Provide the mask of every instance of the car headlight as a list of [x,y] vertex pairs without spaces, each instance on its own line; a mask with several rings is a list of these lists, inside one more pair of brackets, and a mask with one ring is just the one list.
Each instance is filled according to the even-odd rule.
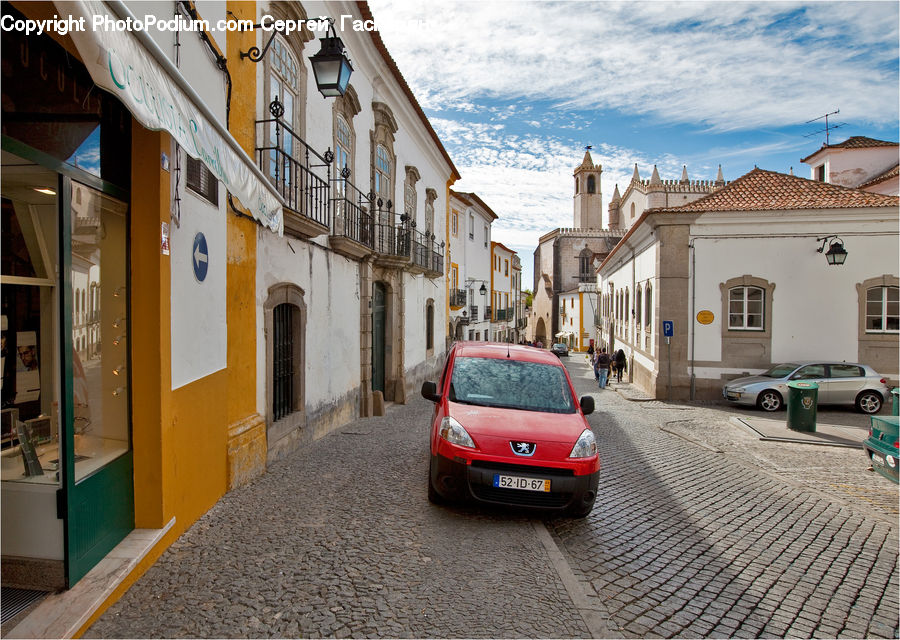
[[590,429],[585,429],[576,442],[569,456],[571,458],[585,458],[593,456],[597,453],[597,446],[594,434]]
[[475,448],[475,444],[463,426],[458,421],[448,415],[442,419],[440,430],[440,434],[441,438],[453,444],[464,447]]
[[738,393],[743,393],[747,390],[746,389],[745,387],[734,387],[728,390]]

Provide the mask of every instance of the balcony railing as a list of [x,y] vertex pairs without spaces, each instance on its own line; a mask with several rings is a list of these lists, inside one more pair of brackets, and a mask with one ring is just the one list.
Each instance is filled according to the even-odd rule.
[[470,305],[469,310],[469,316],[475,321],[477,321],[479,316],[478,313],[479,306],[475,305]]
[[492,318],[492,307],[487,305],[484,309],[484,320],[491,320]]
[[467,297],[465,289],[450,289],[450,305],[453,306],[461,307],[466,305]]
[[330,162],[307,144],[282,118],[284,111],[283,105],[276,99],[269,107],[272,118],[257,121],[257,139],[265,142],[256,149],[259,166],[272,182],[275,188],[285,201],[289,209],[318,224],[327,227],[329,223],[329,200]]
[[413,264],[425,270],[431,270],[431,257],[429,247],[431,240],[428,233],[421,233],[413,226],[409,231],[412,244],[411,256]]
[[373,194],[365,194],[352,184],[349,180],[349,170],[345,169],[346,174],[333,181],[332,200],[331,200],[334,213],[334,235],[347,238],[370,248],[374,248],[374,225],[373,217],[370,213],[373,209]]

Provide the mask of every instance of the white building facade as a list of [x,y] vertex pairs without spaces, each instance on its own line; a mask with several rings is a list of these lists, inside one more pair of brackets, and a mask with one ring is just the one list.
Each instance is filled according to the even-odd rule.
[[[624,349],[629,361],[629,379],[656,398],[717,398],[726,380],[760,372],[774,363],[806,359],[834,359],[868,364],[896,383],[898,376],[898,199],[756,169],[712,195],[681,208],[651,209],[641,216],[599,270],[604,343],[610,350]],[[841,237],[849,255],[844,266],[830,266],[819,251],[825,238]],[[671,323],[673,335],[667,341],[663,324]]]
[[898,195],[900,191],[900,177],[898,157],[899,143],[878,140],[862,136],[854,136],[834,145],[824,144],[821,149],[801,160],[811,168],[810,179],[888,195]]
[[[349,87],[341,98],[324,98],[318,91],[308,61],[319,43],[295,35],[286,39],[277,34],[257,80],[257,145],[263,168],[286,199],[284,238],[260,230],[257,235],[257,405],[267,421],[269,458],[306,440],[317,438],[354,417],[381,414],[384,402],[404,403],[416,385],[439,368],[447,346],[448,310],[445,257],[448,240],[449,186],[459,175],[376,32],[345,31],[339,33],[354,67]],[[349,15],[368,20],[368,9],[353,3],[308,3],[260,4],[258,14],[287,18]]]
[[491,259],[491,225],[498,217],[477,194],[450,190],[450,269],[449,273],[450,323],[449,335],[455,340],[490,340],[492,320],[491,313],[491,280],[492,276]]

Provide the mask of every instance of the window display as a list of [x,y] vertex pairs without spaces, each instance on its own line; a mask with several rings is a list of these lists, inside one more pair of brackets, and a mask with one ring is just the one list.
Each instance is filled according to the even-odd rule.
[[[71,272],[67,285],[72,287],[67,327],[59,327],[60,284],[54,276],[59,270],[58,249],[59,210],[57,174],[4,152],[2,208],[2,355],[0,458],[3,481],[59,484],[60,450],[61,353],[64,347],[71,362],[72,420],[76,482],[129,450],[127,303],[127,205],[85,185],[72,181],[71,203],[66,224],[71,224]],[[70,341],[62,339],[64,330],[72,331]]]

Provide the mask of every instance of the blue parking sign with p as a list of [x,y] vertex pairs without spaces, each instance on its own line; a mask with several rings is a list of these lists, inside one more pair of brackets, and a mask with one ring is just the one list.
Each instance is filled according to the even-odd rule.
[[662,326],[663,324],[663,331],[664,337],[672,337],[674,334],[674,321],[663,321]]

